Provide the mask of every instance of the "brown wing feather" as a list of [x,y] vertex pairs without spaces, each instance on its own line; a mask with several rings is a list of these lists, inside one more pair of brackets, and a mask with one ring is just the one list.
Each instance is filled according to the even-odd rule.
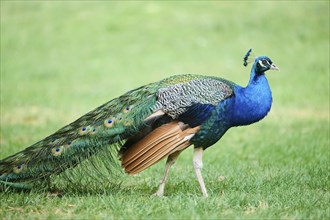
[[177,146],[173,149],[172,150],[173,147],[164,148],[164,150],[158,146],[157,149],[159,149],[159,151],[155,152],[155,154],[151,156],[147,157],[148,156],[145,157],[146,159],[142,161],[141,160],[137,167],[133,167],[134,170],[130,170],[128,174],[133,175],[140,172],[156,163],[165,157],[177,151],[179,150],[177,149],[184,149],[192,144],[187,141],[183,142],[184,141],[178,141],[176,142],[169,143],[173,145],[171,146]]
[[136,143],[127,150],[122,156],[122,165],[125,166],[128,164],[132,163],[137,158],[144,154],[154,146],[163,141],[173,136],[179,131],[181,130],[179,126],[177,126],[177,123],[170,123],[162,126],[156,129],[149,134],[138,142]]
[[159,142],[161,143],[154,146],[145,154],[138,158],[132,163],[125,167],[126,171],[127,172],[132,175],[138,173],[147,168],[161,159],[165,156],[172,150],[170,144],[176,139],[174,138],[169,138],[168,140],[161,142]]
[[122,166],[128,174],[133,175],[140,172],[154,164],[163,158],[177,151],[182,150],[191,145],[189,141],[194,134],[199,130],[199,127],[191,128],[188,127],[181,122],[175,121],[163,125],[153,131],[141,140],[130,147],[122,156]]

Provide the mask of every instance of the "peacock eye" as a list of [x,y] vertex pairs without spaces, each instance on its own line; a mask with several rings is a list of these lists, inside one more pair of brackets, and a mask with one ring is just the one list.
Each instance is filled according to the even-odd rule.
[[94,127],[93,127],[90,133],[92,135],[96,134],[97,129]]
[[23,164],[19,164],[21,165],[18,165],[13,168],[13,172],[17,174],[23,171],[23,168],[26,166]]
[[123,113],[127,113],[131,111],[132,107],[132,105],[124,107],[122,111]]
[[87,125],[89,126],[83,127],[81,127],[78,132],[80,136],[81,135],[87,135],[91,130],[91,126]]
[[59,156],[63,153],[64,147],[62,146],[57,146],[59,147],[55,147],[51,149],[51,151],[54,157],[55,156]]
[[114,123],[114,119],[111,115],[109,118],[104,121],[104,125],[107,127],[112,127]]
[[266,67],[266,65],[270,65],[268,61],[267,60],[263,60],[262,62],[264,66],[265,65]]

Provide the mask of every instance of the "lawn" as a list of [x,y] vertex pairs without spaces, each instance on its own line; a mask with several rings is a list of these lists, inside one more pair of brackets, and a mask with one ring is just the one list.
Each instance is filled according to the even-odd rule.
[[252,47],[255,55],[268,55],[282,71],[266,73],[273,92],[273,105],[270,113],[263,121],[250,126],[231,129],[218,143],[205,152],[203,174],[210,198],[202,198],[192,167],[192,148],[188,149],[181,155],[171,171],[164,198],[153,197],[162,175],[165,160],[136,176],[128,177],[119,174],[113,185],[98,179],[86,185],[80,185],[79,181],[69,184],[59,178],[54,178],[64,192],[62,196],[54,196],[41,189],[24,192],[10,190],[0,192],[0,219],[220,219],[330,219],[329,85],[329,1],[255,1],[251,2],[237,1],[180,2],[168,1],[161,2],[145,1],[114,2],[44,1],[7,1],[1,0],[1,114],[0,159],[6,157],[40,140],[89,111],[131,89],[175,74],[192,73],[220,76],[245,86],[249,78],[250,66],[244,68],[242,59],[248,49]]

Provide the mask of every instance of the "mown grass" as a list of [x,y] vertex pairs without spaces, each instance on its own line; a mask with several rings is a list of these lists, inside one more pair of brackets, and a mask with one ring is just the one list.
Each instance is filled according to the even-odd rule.
[[110,186],[103,182],[94,182],[90,188],[77,185],[69,186],[60,198],[39,190],[28,192],[0,192],[0,219],[7,219],[103,219],[142,219],[146,218],[177,219],[208,219],[231,218],[262,219],[326,219],[330,217],[329,200],[329,1],[297,2],[169,2],[77,2],[1,1],[1,159],[34,143],[99,105],[135,87],[179,73],[197,73],[221,76],[243,85],[247,83],[249,70],[242,66],[242,57],[248,48],[252,47],[257,55],[268,55],[281,69],[281,73],[267,73],[273,92],[274,102],[272,110],[266,119],[254,125],[232,129],[214,146],[205,152],[203,174],[210,196],[206,199],[202,197],[192,169],[192,149],[187,149],[181,156],[171,172],[164,198],[153,197],[163,171],[164,161],[135,177],[123,177],[121,186]]

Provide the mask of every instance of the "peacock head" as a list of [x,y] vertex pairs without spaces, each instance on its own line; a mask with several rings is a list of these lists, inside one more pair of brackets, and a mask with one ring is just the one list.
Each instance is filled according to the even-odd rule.
[[[267,71],[268,70],[275,70],[279,71],[280,69],[274,64],[273,63],[270,58],[269,58],[265,56],[261,56],[254,59],[254,63],[253,68],[256,70],[254,71],[258,74],[261,74]],[[246,54],[244,57],[244,66],[247,66],[249,62],[249,57],[252,51],[252,49],[250,49]]]
[[265,56],[261,56],[261,57],[256,58],[255,63],[255,69],[256,73],[261,74],[267,71],[268,70],[275,70],[279,71],[279,69],[276,65],[272,63],[271,59]]

